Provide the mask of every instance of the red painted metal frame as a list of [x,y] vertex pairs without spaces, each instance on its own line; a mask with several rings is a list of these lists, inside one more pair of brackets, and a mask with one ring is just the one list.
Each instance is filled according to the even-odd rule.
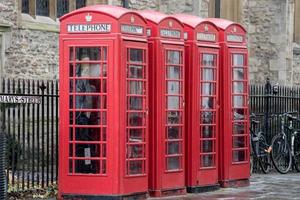
[[[185,148],[184,125],[184,88],[185,54],[183,36],[183,25],[176,19],[154,11],[139,11],[140,14],[145,17],[148,23],[148,30],[151,35],[148,39],[149,49],[149,83],[150,81],[149,94],[150,97],[149,102],[150,108],[149,112],[150,122],[150,156],[149,187],[150,195],[157,196],[180,194],[185,193]],[[171,120],[171,114],[179,114],[179,119],[176,124],[168,125],[167,121],[168,119],[167,98],[175,94],[167,94],[168,89],[167,84],[172,79],[167,79],[167,71],[172,63],[167,63],[167,52],[181,55],[180,61],[176,65],[172,64],[172,66],[176,66],[180,68],[180,77],[175,78],[180,88],[179,94],[174,95],[180,99],[178,110],[168,113]],[[167,164],[168,158],[170,162],[179,160],[178,169],[167,170],[172,166]],[[168,129],[179,130],[178,134],[173,138],[168,138]],[[167,147],[168,144],[177,146],[170,152]],[[164,36],[161,31],[166,31]],[[168,37],[169,32],[171,37]]]
[[[223,187],[247,185],[249,184],[250,170],[250,166],[249,157],[250,153],[249,144],[249,119],[248,102],[249,98],[248,93],[248,55],[246,37],[246,30],[239,24],[227,20],[211,18],[212,19],[206,19],[216,24],[220,30],[219,34],[221,50],[220,64],[220,75],[221,73],[220,82],[223,87],[220,91],[220,107],[221,105],[220,114],[220,161],[220,174],[219,181]],[[243,71],[243,76],[240,82],[244,83],[243,86],[244,91],[236,94],[233,93],[234,86],[233,73],[233,54],[244,55],[242,67]],[[234,110],[234,106],[233,97],[237,95],[242,96],[243,101],[241,106],[236,110]],[[234,111],[236,111],[236,118],[241,110],[244,112],[244,118],[235,119],[234,115]],[[234,125],[234,123],[241,123],[245,126],[239,130]],[[240,156],[241,160],[234,160],[234,152],[240,152],[236,156]],[[238,136],[239,136],[241,140],[232,140]],[[227,35],[235,35],[231,39]]]
[[[219,109],[219,47],[219,30],[213,23],[199,17],[185,14],[177,14],[173,16],[184,24],[184,29],[187,34],[187,37],[185,42],[186,56],[186,119],[186,136],[187,140],[186,145],[186,183],[189,192],[196,192],[203,187],[208,188],[206,187],[218,186],[218,172],[219,164],[218,160],[219,156],[219,129],[218,125]],[[205,118],[201,119],[201,116],[208,112],[214,112],[214,122],[211,124],[202,124],[201,121],[205,120]],[[214,66],[209,67],[203,66],[203,54],[209,55],[213,55],[214,59]],[[206,97],[213,98],[213,106],[208,110],[202,107],[201,99]],[[204,95],[202,89],[205,83],[210,84],[214,86],[212,95]],[[201,166],[204,157],[208,157],[212,155],[212,165],[205,167]],[[202,72],[204,69],[213,70],[213,79],[209,81]],[[204,127],[213,127],[213,134],[209,137],[204,137]],[[197,38],[198,34],[211,37],[212,38]],[[206,149],[209,145],[211,149]]]
[[[110,6],[98,5],[80,9],[66,15],[61,18],[61,29],[59,42],[60,48],[60,105],[59,166],[59,196],[70,195],[91,195],[108,196],[129,195],[139,193],[147,193],[148,189],[148,117],[147,113],[148,107],[148,47],[146,33],[146,21],[142,16],[135,12],[130,11],[126,9]],[[93,64],[101,64],[107,62],[107,77],[93,77],[92,80],[107,80],[107,92],[93,93],[90,95],[107,95],[107,109],[100,108],[100,111],[107,111],[107,125],[99,125],[99,127],[107,129],[106,140],[98,142],[90,141],[81,141],[82,144],[93,144],[95,143],[106,144],[106,153],[92,159],[106,160],[106,170],[96,174],[88,173],[76,173],[72,170],[69,174],[69,126],[76,127],[69,123],[69,110],[75,110],[73,103],[73,109],[69,108],[69,80],[76,79],[87,80],[84,78],[69,78],[69,65],[70,61],[69,47],[107,47],[107,61],[92,61],[86,62]],[[67,24],[83,24],[90,23],[85,20],[87,15],[92,16],[92,22],[101,23],[107,23],[111,24],[111,28],[110,32],[104,33],[68,33],[67,28]],[[143,114],[142,121],[143,121],[142,132],[142,141],[129,141],[127,135],[128,128],[138,128],[127,126],[128,119],[127,112],[137,112]],[[127,83],[135,79],[127,76],[129,64],[141,66],[143,70],[143,77],[137,80],[143,82],[143,94],[127,94]],[[139,111],[133,110],[127,110],[128,106],[127,99],[128,96],[142,97],[142,107]],[[122,24],[131,25],[134,20],[134,24],[142,27],[143,33],[139,35],[128,33],[122,33],[120,28]],[[131,49],[140,49],[143,53],[142,58],[142,62],[136,63],[128,61],[127,51]],[[128,174],[127,163],[142,160],[142,171],[137,174]],[[129,147],[137,143],[142,146],[142,157],[130,157]],[[96,125],[76,125],[82,127],[88,127],[92,129]],[[86,109],[83,111],[94,111],[94,109]],[[77,143],[74,139],[74,130],[72,142]],[[76,65],[79,61],[71,61]],[[104,169],[104,165],[100,165],[101,169]],[[86,159],[86,157],[81,157],[80,160]],[[79,112],[84,110],[77,109]]]

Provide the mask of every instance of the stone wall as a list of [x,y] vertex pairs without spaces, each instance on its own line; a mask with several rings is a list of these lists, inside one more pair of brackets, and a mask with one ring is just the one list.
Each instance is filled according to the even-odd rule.
[[58,79],[58,32],[41,31],[37,30],[23,28],[21,24],[21,15],[18,16],[18,7],[17,0],[8,0],[4,3],[0,3],[0,23],[10,25],[10,36],[8,40],[5,40],[5,65],[3,66],[4,76],[10,78],[39,79]]

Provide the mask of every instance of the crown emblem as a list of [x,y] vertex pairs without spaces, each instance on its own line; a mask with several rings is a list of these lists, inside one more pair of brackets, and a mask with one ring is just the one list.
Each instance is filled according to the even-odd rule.
[[132,15],[130,19],[131,23],[134,23],[135,21],[134,15],[133,17]]
[[172,27],[173,26],[173,22],[171,21],[169,21],[169,27]]
[[206,33],[209,29],[207,23],[204,28],[204,29]]
[[233,31],[234,33],[237,32],[237,29],[235,25],[233,28]]
[[86,22],[91,22],[92,21],[92,17],[89,13],[85,16]]

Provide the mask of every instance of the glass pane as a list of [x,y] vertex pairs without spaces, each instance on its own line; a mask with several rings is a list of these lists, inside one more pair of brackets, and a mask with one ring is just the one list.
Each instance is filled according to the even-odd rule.
[[72,126],[73,123],[73,112],[70,112],[69,115],[69,121]]
[[69,0],[57,0],[57,18],[58,18],[69,12]]
[[101,48],[99,47],[77,47],[76,50],[76,60],[83,61],[93,61],[100,60],[101,52]]
[[244,78],[244,69],[242,68],[233,68],[233,80],[243,80]]
[[144,94],[143,83],[144,82],[138,81],[129,81],[128,90],[128,94]]
[[244,66],[244,55],[242,54],[233,54],[233,66]]
[[76,0],[76,9],[78,9],[82,7],[85,7],[86,5],[86,0]]
[[129,97],[128,110],[142,110],[143,108],[143,97]]
[[233,128],[233,134],[245,134],[245,124],[243,123],[234,123]]
[[233,151],[233,162],[238,162],[245,161],[246,157],[245,151],[243,150],[239,150],[241,151]]
[[243,107],[244,105],[244,96],[233,96],[233,107],[237,108],[238,107]]
[[141,79],[144,78],[143,73],[143,66],[130,65],[129,68],[129,78],[137,78]]
[[107,77],[107,65],[105,62],[102,66],[102,71],[103,73],[102,72],[102,77]]
[[214,166],[214,162],[213,155],[203,155],[201,161],[201,166],[204,167],[210,167]]
[[246,110],[244,109],[234,109],[233,114],[234,112],[234,120],[243,120],[244,119]]
[[202,126],[202,138],[212,138],[214,135],[214,127],[212,126]]
[[133,62],[143,62],[143,50],[141,49],[130,49],[130,61]]
[[100,172],[100,161],[98,160],[75,160],[75,173],[93,174],[99,174]]
[[179,142],[169,142],[168,145],[167,150],[168,148],[167,153],[168,155],[177,154],[181,153],[180,152],[180,146]]
[[107,129],[108,128],[104,127],[102,129],[102,141],[106,141],[107,139]]
[[[70,64],[69,67],[69,77],[73,77],[74,75],[73,68],[74,70],[73,64]],[[0,39],[1,39],[1,38],[0,37]]]
[[129,142],[142,142],[143,140],[143,129],[130,129],[128,130],[129,134]]
[[180,67],[176,66],[169,66],[168,69],[167,78],[170,79],[180,79]]
[[136,174],[142,174],[143,172],[143,161],[130,161],[129,164],[129,174],[133,175]]
[[78,109],[100,109],[100,96],[98,95],[81,95],[79,96],[75,96],[76,100],[75,101],[75,108]]
[[177,81],[167,81],[168,88],[167,93],[170,94],[180,94],[180,83]]
[[181,61],[180,56],[180,51],[178,51],[168,50],[167,53],[167,63],[170,64],[180,64],[180,59]]
[[75,81],[71,80],[69,82],[69,92],[74,92],[73,85],[74,87],[74,82]]
[[22,0],[22,13],[25,13],[29,14],[29,0]]
[[127,158],[140,158],[144,157],[143,149],[143,145],[127,145]]
[[179,108],[180,97],[176,96],[168,96],[167,98],[168,102],[167,107],[169,109],[179,109],[180,107]]
[[127,125],[132,126],[144,126],[144,113],[128,113],[129,124]]
[[180,134],[180,127],[174,126],[169,126],[168,128],[167,126],[168,134],[167,138],[170,139],[179,139],[181,137]]
[[202,141],[202,149],[200,149],[200,152],[209,153],[209,152],[213,152],[213,141],[209,140],[204,140],[206,141]]
[[100,129],[98,128],[92,128],[88,127],[90,128],[74,128],[76,129],[75,132],[75,137],[76,141],[100,141]]
[[76,77],[99,77],[101,76],[100,69],[100,64],[94,64],[96,63],[88,64],[90,63],[85,63],[83,64],[76,64]]
[[214,112],[209,112],[205,111],[207,112],[202,112],[200,113],[201,117],[200,115],[201,123],[204,124],[211,124],[215,123],[214,114]]
[[215,66],[214,58],[214,54],[203,54],[202,65],[205,66]]
[[87,80],[76,80],[76,92],[79,93],[100,93],[101,84],[101,80],[91,80],[85,79]]
[[181,119],[180,112],[178,111],[172,111],[170,112],[171,111],[167,112],[167,123],[170,124],[179,124],[181,123]]
[[102,160],[102,174],[106,174],[106,167],[107,169],[106,164],[106,160]]
[[104,144],[106,143],[102,144],[102,157],[105,158],[106,156],[106,144]]
[[205,95],[213,95],[215,94],[215,90],[214,87],[215,89],[215,84],[213,83],[202,83],[202,94]]
[[69,157],[73,157],[73,144],[69,144]]
[[73,165],[72,160],[69,160],[69,173],[73,173]]
[[168,158],[167,159],[167,170],[175,170],[180,169],[180,158],[178,157],[170,157]]
[[244,83],[242,82],[233,82],[233,93],[244,93],[245,92],[244,89]]
[[36,15],[45,16],[49,16],[49,0],[36,0]]
[[83,157],[87,158],[92,157],[100,157],[100,145],[98,144],[76,144],[75,147],[75,153],[76,157]]
[[100,125],[100,112],[76,112],[75,119],[75,124],[78,125]]
[[214,107],[214,97],[202,97],[202,104],[201,108],[204,109],[213,109]]
[[202,72],[202,80],[207,81],[213,81],[214,79],[214,69],[203,69]]
[[103,47],[102,50],[103,48],[103,60],[106,61],[107,59],[107,47]]
[[245,137],[243,136],[239,137],[233,137],[233,148],[242,148],[246,146],[245,139]]
[[100,96],[102,97],[102,109],[107,109],[107,96],[105,95]]
[[73,107],[73,95],[71,96],[69,96],[69,108],[72,109]]

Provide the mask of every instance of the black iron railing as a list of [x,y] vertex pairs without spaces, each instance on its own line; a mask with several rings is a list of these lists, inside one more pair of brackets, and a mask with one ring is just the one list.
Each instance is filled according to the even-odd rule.
[[[255,113],[259,117],[261,129],[265,133],[267,141],[270,143],[273,136],[280,131],[280,120],[279,115],[288,112],[298,112],[294,115],[300,116],[300,86],[280,86],[277,84],[271,84],[268,79],[265,85],[250,85],[250,112]],[[299,126],[299,124],[295,124],[295,126]]]
[[35,104],[29,103],[11,103],[1,104],[5,107],[3,117],[5,125],[5,132],[7,141],[6,146],[6,176],[8,185],[17,190],[23,190],[39,186],[44,187],[57,181],[58,167],[58,81],[52,81],[22,80],[3,79],[2,82],[3,89],[1,95],[8,96],[18,96],[39,98],[40,102]]

